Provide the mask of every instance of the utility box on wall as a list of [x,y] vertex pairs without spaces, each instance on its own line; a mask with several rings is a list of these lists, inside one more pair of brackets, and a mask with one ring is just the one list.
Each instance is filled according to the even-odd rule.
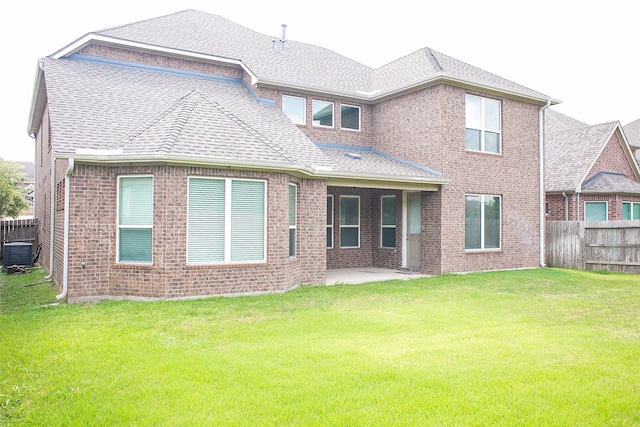
[[33,266],[33,244],[24,242],[14,242],[4,244],[3,259],[3,267],[6,268],[13,265],[17,265],[29,267]]

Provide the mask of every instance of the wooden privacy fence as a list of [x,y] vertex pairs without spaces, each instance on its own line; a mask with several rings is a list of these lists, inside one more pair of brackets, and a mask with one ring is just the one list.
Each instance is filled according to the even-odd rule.
[[0,239],[1,243],[0,248],[0,258],[2,258],[4,249],[4,244],[14,242],[24,242],[33,243],[33,251],[35,252],[39,242],[38,237],[38,230],[39,220],[34,218],[28,218],[30,219],[4,220],[0,221]]
[[640,221],[601,221],[595,222],[573,221],[546,221],[546,257],[547,265],[551,267],[568,268],[594,270],[605,270],[630,273],[640,273]]

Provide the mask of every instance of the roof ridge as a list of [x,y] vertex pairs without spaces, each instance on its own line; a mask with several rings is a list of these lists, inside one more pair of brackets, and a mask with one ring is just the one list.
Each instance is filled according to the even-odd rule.
[[429,54],[429,56],[433,61],[431,62],[435,62],[435,64],[440,71],[440,72],[444,72],[445,71],[440,62],[435,55],[434,50],[428,47],[422,49],[424,50],[422,51],[427,50]]
[[[213,106],[239,126],[250,133],[254,137],[264,143],[268,147],[280,155],[288,161],[294,163],[301,163],[294,157],[289,154],[283,147],[267,138],[244,121],[233,114],[232,112],[228,111],[222,106],[217,103],[212,103]],[[203,95],[205,100],[208,98]]]
[[197,91],[194,90],[177,99],[166,108],[148,120],[136,129],[129,131],[126,135],[110,144],[110,148],[115,148],[138,137],[151,128],[178,108],[182,103],[183,105],[185,99]]
[[[197,104],[203,95],[200,91],[194,90],[182,98],[182,107],[178,113],[177,117],[172,126],[166,138],[160,144],[156,151],[171,152],[173,147],[179,136],[194,110]],[[191,100],[190,98],[195,98]]]
[[110,31],[117,29],[125,28],[131,26],[146,22],[148,22],[167,17],[177,15],[196,10],[190,9],[187,9],[180,11],[150,18],[144,19],[137,21],[106,28],[100,29],[91,32],[98,34],[103,32]]

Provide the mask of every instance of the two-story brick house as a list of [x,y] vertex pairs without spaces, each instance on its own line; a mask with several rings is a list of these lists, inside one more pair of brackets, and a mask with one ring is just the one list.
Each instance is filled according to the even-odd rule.
[[545,144],[546,161],[545,162],[546,216],[547,220],[590,220],[595,221],[618,220],[640,220],[640,171],[634,157],[634,146],[630,145],[621,124],[616,121],[593,125],[589,125],[550,109],[545,112],[546,117]]
[[428,274],[537,267],[542,257],[543,192],[541,187],[543,110],[557,100],[427,48],[422,49],[375,70],[317,46],[260,34],[218,16],[189,10],[178,13],[88,34],[39,62],[28,129],[36,140],[36,216],[41,219],[42,263],[69,299],[134,296],[166,298],[288,290],[301,284],[324,284],[326,269],[371,266],[414,269]]

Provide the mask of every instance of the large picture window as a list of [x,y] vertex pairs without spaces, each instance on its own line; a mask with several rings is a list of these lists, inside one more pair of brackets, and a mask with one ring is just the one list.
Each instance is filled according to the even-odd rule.
[[289,184],[289,257],[296,257],[296,245],[297,223],[297,186],[294,184]]
[[334,108],[334,104],[330,102],[316,100],[312,100],[312,114],[313,126],[328,127],[333,127]]
[[188,187],[188,199],[187,263],[258,262],[266,260],[266,186],[265,181],[222,178],[190,177]]
[[500,248],[501,241],[500,237],[501,229],[501,200],[500,196],[494,195],[465,195],[465,249],[469,250],[496,249]]
[[326,247],[329,249],[334,247],[333,243],[333,239],[334,227],[333,228],[334,220],[334,213],[333,215],[334,207],[334,199],[333,195],[327,195],[326,230]]
[[386,248],[396,248],[396,195],[381,196],[381,247]]
[[607,221],[608,217],[607,210],[608,212],[607,202],[603,201],[586,201],[585,204],[585,221]]
[[469,150],[493,153],[501,153],[501,105],[499,101],[472,95],[465,95],[466,119],[466,149]]
[[340,248],[358,248],[360,245],[360,196],[340,196]]
[[361,113],[360,107],[343,104],[341,104],[340,109],[341,125],[341,129],[352,130],[360,131],[360,121]]
[[622,220],[640,220],[640,202],[623,202],[622,207]]
[[282,108],[284,113],[291,119],[293,123],[301,125],[306,125],[306,98],[283,95],[282,100]]
[[151,176],[119,176],[118,181],[118,214],[117,222],[118,226],[117,241],[117,262],[136,263],[145,263],[150,264],[152,260],[153,199],[153,181]]

